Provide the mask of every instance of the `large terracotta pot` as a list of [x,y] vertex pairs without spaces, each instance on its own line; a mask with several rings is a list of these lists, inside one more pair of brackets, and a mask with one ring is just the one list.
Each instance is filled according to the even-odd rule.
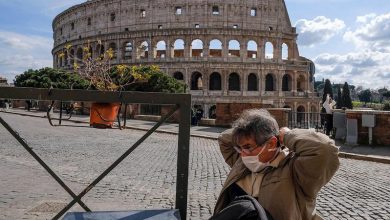
[[113,124],[117,119],[118,111],[120,107],[120,103],[92,103],[92,105],[90,111],[90,126],[92,126],[98,128],[110,128],[114,125]]

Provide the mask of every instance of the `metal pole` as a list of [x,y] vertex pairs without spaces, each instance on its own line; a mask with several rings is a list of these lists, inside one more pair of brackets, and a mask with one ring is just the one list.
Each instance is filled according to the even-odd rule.
[[[50,168],[33,150],[24,140],[24,139],[20,137],[18,133],[15,131],[0,117],[0,122],[12,135],[40,164],[57,182],[75,199],[77,198],[76,196],[73,192]],[[89,212],[91,211],[81,200],[77,200],[77,201],[81,207],[85,210]]]
[[176,198],[175,208],[180,210],[181,219],[186,220],[187,214],[187,208],[188,186],[189,153],[190,137],[191,115],[191,99],[189,99],[184,103],[180,106],[180,117],[179,130],[178,145],[177,168]]

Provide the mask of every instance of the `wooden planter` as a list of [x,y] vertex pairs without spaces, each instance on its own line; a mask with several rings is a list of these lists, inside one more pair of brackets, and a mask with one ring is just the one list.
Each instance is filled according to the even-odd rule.
[[120,103],[92,103],[92,104],[90,112],[90,126],[97,128],[112,128],[114,122],[117,121],[118,112],[120,107]]

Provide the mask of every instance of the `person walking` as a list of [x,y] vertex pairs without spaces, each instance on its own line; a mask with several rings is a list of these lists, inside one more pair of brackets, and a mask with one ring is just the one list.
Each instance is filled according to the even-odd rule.
[[336,102],[331,98],[329,94],[328,93],[325,102],[324,100],[323,106],[326,112],[325,117],[326,124],[325,125],[326,135],[330,135],[330,132],[333,128],[333,114],[332,110],[333,108],[336,104]]

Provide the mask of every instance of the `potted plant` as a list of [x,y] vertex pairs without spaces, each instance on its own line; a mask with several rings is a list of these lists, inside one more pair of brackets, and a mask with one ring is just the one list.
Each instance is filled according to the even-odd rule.
[[[80,59],[70,54],[71,45],[67,45],[63,51],[59,56],[61,58],[65,57],[66,63],[70,63],[73,71],[60,69],[46,68],[38,70],[29,70],[16,77],[15,86],[24,87],[49,88],[70,89],[88,89],[104,91],[136,91],[151,92],[184,93],[186,90],[186,85],[172,77],[169,76],[161,71],[158,66],[134,66],[130,67],[125,65],[112,65],[111,62],[114,57],[115,53],[111,48],[96,58],[93,58],[88,45],[83,50],[83,55]],[[93,103],[90,112],[90,125],[96,127],[112,127],[113,123],[117,117],[120,109],[120,103]]]
[[[78,73],[80,77],[89,82],[89,88],[104,91],[124,91],[132,85],[136,83],[144,82],[148,80],[150,76],[147,72],[142,72],[139,68],[135,67],[131,68],[125,65],[112,65],[111,61],[115,56],[115,51],[111,48],[101,54],[97,58],[92,57],[91,47],[88,45],[83,48],[83,57],[78,57],[72,56],[70,51],[71,45],[67,45],[64,52],[59,55],[60,59],[66,55],[64,54],[69,54],[74,71]],[[90,114],[90,125],[94,127],[104,128],[112,126],[120,110],[120,103],[92,103]],[[100,40],[98,43],[98,51],[101,51],[102,46]]]

